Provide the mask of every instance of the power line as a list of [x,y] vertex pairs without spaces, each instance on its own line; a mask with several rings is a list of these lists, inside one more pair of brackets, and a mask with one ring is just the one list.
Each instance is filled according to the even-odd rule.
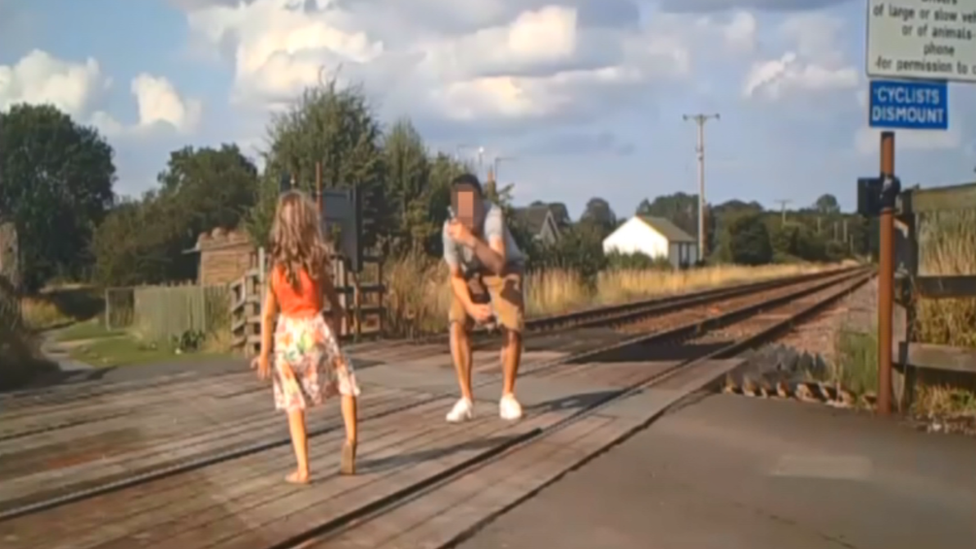
[[684,121],[694,121],[697,126],[697,144],[696,148],[698,164],[699,193],[698,208],[698,260],[703,261],[706,255],[705,242],[705,186],[704,163],[705,154],[704,151],[704,127],[706,122],[711,119],[720,120],[720,115],[717,113],[713,114],[705,114],[683,115]]

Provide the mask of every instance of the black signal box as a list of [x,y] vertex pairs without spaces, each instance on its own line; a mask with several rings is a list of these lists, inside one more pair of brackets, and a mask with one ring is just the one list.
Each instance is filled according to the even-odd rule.
[[857,183],[857,210],[860,215],[867,217],[876,217],[880,215],[882,208],[882,197],[883,179],[880,177],[872,177],[868,178],[858,178]]

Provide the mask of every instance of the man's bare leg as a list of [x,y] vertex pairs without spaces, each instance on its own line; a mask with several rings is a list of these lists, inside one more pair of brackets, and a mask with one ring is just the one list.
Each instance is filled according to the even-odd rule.
[[501,354],[503,373],[503,388],[502,395],[513,395],[522,353],[522,338],[520,333],[512,330],[505,330],[505,339]]
[[506,329],[504,346],[501,354],[503,374],[503,388],[499,408],[500,416],[506,420],[516,420],[522,418],[522,409],[514,394],[514,389],[522,352],[522,341],[520,332]]
[[447,415],[447,421],[452,422],[459,422],[472,418],[473,401],[472,380],[472,355],[470,334],[463,322],[451,322],[450,329],[450,337],[451,351],[454,362],[458,382],[462,398]]

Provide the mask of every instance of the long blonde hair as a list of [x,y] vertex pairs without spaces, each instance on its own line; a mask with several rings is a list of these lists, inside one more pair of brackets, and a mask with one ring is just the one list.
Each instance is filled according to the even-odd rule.
[[295,190],[291,190],[282,194],[278,202],[270,238],[272,263],[275,268],[282,267],[288,281],[296,291],[300,290],[300,272],[303,268],[312,280],[317,281],[322,274],[327,272],[330,254],[330,247],[323,234],[318,209],[305,193]]

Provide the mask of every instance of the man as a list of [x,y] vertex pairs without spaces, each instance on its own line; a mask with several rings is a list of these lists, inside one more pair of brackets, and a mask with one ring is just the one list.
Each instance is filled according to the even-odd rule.
[[525,258],[507,228],[501,207],[485,200],[481,185],[475,175],[465,174],[453,180],[451,193],[454,216],[445,222],[443,232],[444,258],[449,268],[453,298],[449,316],[451,347],[462,397],[446,416],[447,421],[455,423],[473,418],[471,331],[475,323],[484,324],[493,321],[501,325],[504,338],[501,359],[503,370],[503,388],[498,410],[502,419],[516,420],[522,417],[522,409],[514,394],[514,386],[522,350],[521,334],[524,326],[522,280]]

